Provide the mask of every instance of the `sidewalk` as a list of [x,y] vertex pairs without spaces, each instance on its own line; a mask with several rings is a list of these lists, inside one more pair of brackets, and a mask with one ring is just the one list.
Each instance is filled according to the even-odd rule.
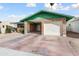
[[5,48],[1,48],[0,46],[0,56],[40,56],[40,55],[32,53],[27,52],[23,52],[10,49]]
[[18,33],[9,33],[5,34],[0,34],[0,43],[3,42],[10,40],[12,40],[19,37],[24,36],[24,34]]

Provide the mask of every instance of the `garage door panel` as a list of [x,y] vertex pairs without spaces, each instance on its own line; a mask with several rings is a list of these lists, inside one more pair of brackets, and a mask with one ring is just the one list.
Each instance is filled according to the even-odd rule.
[[44,24],[44,35],[56,35],[60,36],[60,26],[52,24]]

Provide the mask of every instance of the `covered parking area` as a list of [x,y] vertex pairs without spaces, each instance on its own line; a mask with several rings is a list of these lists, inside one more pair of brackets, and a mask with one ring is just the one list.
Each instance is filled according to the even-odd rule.
[[45,35],[51,35],[62,36],[66,36],[66,22],[74,17],[72,16],[66,15],[53,12],[45,11],[40,11],[28,17],[21,20],[20,22],[24,22],[24,28],[26,35],[28,32],[32,33],[32,32],[36,33],[37,32],[41,33]]

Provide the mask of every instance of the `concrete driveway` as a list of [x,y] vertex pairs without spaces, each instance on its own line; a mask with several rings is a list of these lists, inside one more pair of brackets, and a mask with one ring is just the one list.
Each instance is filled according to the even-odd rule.
[[64,37],[52,36],[45,36],[37,34],[31,33],[29,33],[29,34],[18,37],[14,39],[5,41],[6,42],[1,42],[0,45],[2,47],[13,49],[19,51],[28,52],[32,52],[33,53],[42,55],[47,56],[72,56],[79,55],[70,44],[71,44],[70,40],[72,39],[68,37]]

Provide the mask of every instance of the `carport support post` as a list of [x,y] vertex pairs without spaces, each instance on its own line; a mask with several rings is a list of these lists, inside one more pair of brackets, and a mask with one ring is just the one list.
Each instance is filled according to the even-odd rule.
[[44,23],[45,22],[41,21],[41,34],[44,35]]
[[63,22],[63,36],[66,37],[66,18]]
[[66,24],[63,24],[63,36],[66,37]]
[[27,34],[27,22],[24,22],[24,34]]
[[66,20],[64,18],[63,21],[60,25],[60,35],[66,37]]

